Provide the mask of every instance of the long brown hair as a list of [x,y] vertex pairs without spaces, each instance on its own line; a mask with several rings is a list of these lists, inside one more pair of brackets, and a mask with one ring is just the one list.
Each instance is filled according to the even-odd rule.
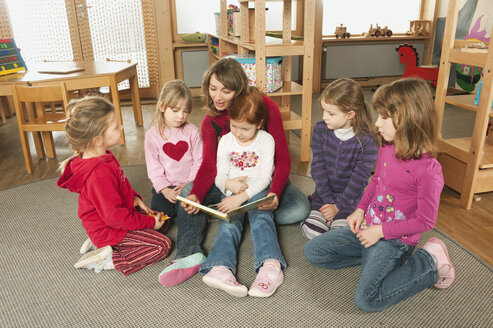
[[[428,83],[422,79],[414,78],[407,78],[398,80],[392,83],[381,86],[376,92],[372,100],[372,105],[378,114],[384,118],[391,118],[394,126],[396,130],[394,140],[395,147],[397,152],[396,157],[402,159],[419,159],[425,151],[432,157],[436,157],[438,152],[438,129],[437,125],[438,117],[434,104],[432,92]],[[379,135],[378,140],[381,144],[386,142]]]
[[170,107],[172,108],[178,105],[181,99],[185,100],[186,106],[192,112],[193,102],[192,95],[187,85],[181,80],[173,80],[166,83],[163,87],[160,93],[156,107],[155,114],[151,122],[151,126],[155,122],[157,123],[159,132],[162,137],[164,137],[165,123],[165,117],[164,112],[160,112],[160,106],[163,106],[165,110]]
[[365,102],[363,90],[359,84],[351,79],[345,78],[341,78],[332,82],[325,88],[320,97],[320,101],[329,104],[336,106],[343,112],[348,113],[352,110],[355,114],[354,118],[350,120],[351,125],[356,135],[374,135],[374,125],[372,119],[371,112],[366,102]]
[[202,108],[206,110],[208,114],[214,117],[218,116],[222,113],[216,109],[209,93],[209,86],[212,75],[214,75],[217,80],[222,83],[225,88],[235,92],[234,98],[244,94],[250,89],[248,85],[248,78],[240,63],[232,58],[222,58],[211,66],[204,74],[202,83],[203,103]]

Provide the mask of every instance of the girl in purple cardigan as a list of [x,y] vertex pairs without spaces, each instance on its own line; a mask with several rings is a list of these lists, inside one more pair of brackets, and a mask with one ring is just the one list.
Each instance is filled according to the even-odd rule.
[[311,197],[311,211],[309,215],[301,225],[301,229],[304,236],[311,239],[331,229],[347,225],[346,219],[355,209],[364,192],[378,153],[378,146],[374,137],[374,126],[369,108],[365,102],[363,91],[359,84],[350,79],[343,78],[335,81],[328,85],[320,97],[320,101],[323,112],[323,121],[318,122],[314,128],[311,145],[313,156],[311,167],[311,175],[316,185],[315,191]]
[[381,146],[377,161],[375,173],[355,211],[347,219],[348,227],[330,231],[308,242],[304,250],[307,259],[318,266],[333,269],[337,269],[362,264],[361,274],[354,298],[356,306],[365,311],[380,311],[405,299],[432,285],[440,289],[448,288],[455,280],[455,270],[449,258],[445,244],[437,238],[430,238],[423,247],[414,251],[421,233],[432,229],[435,224],[444,181],[440,164],[436,159],[438,142],[437,116],[430,87],[423,79],[403,79],[379,88],[374,96],[372,103],[378,114],[377,125]]

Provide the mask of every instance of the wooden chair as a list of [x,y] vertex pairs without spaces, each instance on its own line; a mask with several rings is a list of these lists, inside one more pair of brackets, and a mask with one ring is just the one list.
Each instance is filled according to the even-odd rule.
[[60,113],[53,109],[53,104],[61,106],[65,109],[68,103],[68,95],[66,87],[64,83],[45,86],[36,86],[16,85],[12,86],[12,92],[20,136],[27,172],[31,173],[33,169],[29,141],[27,137],[27,132],[32,132],[38,158],[44,158],[46,149],[46,155],[51,158],[56,157],[52,131],[64,131],[65,127],[66,117],[65,110]]

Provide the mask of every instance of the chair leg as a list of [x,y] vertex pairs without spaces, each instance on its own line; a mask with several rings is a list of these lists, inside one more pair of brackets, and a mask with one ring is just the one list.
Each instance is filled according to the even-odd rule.
[[41,132],[46,153],[47,158],[54,158],[56,157],[56,153],[55,148],[53,136],[51,131],[45,131]]
[[45,157],[45,153],[43,144],[40,132],[32,132],[34,142],[38,159],[41,159]]
[[23,151],[26,168],[26,170],[29,174],[32,173],[33,169],[32,161],[29,144],[29,141],[27,137],[27,132],[20,131],[20,135],[21,143]]

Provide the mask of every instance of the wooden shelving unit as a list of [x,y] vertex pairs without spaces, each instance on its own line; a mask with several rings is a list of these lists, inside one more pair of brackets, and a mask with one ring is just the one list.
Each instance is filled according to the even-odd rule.
[[[218,54],[214,54],[209,50],[209,59],[211,63],[218,59],[225,53],[249,54],[255,54],[256,64],[256,85],[260,90],[264,90],[266,79],[266,57],[284,56],[283,65],[283,88],[268,94],[278,105],[282,115],[285,130],[291,130],[296,129],[301,130],[301,140],[300,161],[307,162],[310,158],[310,146],[312,94],[315,34],[315,0],[309,0],[299,1],[298,4],[303,4],[303,41],[291,40],[291,20],[292,0],[281,0],[283,4],[283,22],[282,39],[265,36],[265,8],[266,0],[240,0],[240,14],[241,20],[240,37],[229,36],[227,28],[227,0],[220,0],[220,18],[221,24],[219,36],[211,35],[219,39]],[[293,56],[303,56],[303,73],[302,84],[292,81],[291,66]],[[249,19],[248,6],[249,2],[254,4],[255,25],[254,30],[254,41],[249,39]],[[302,104],[301,117],[291,110],[291,99],[292,95],[302,95]]]
[[[472,138],[440,139],[440,152],[439,159],[442,165],[445,182],[451,188],[461,193],[460,204],[465,209],[471,209],[474,194],[493,191],[493,128],[488,134],[488,123],[493,114],[491,107],[493,99],[493,50],[490,42],[487,53],[473,53],[460,50],[467,43],[463,40],[454,40],[457,25],[458,11],[457,0],[450,0],[448,9],[443,41],[439,75],[435,100],[435,104],[439,114],[439,124],[442,125],[445,103],[477,112],[476,114]],[[449,74],[452,63],[470,65],[483,68],[482,89],[478,105],[474,105],[474,95],[468,95],[446,96],[449,79]]]

